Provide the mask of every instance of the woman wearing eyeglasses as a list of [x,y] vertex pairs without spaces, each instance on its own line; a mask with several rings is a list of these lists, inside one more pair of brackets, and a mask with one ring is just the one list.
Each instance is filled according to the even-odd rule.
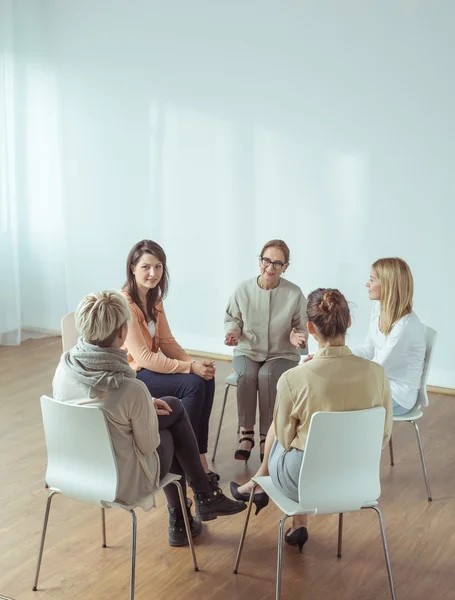
[[254,433],[257,399],[259,399],[260,456],[263,460],[265,438],[273,419],[277,383],[282,374],[298,364],[300,357],[299,350],[305,346],[307,337],[306,324],[306,299],[300,288],[282,277],[289,265],[291,251],[283,240],[271,240],[264,245],[259,258],[260,275],[240,284],[230,299],[225,313],[225,344],[234,347],[233,366],[238,375],[237,398],[239,424],[241,428],[241,435],[238,448],[235,453],[235,459],[247,461],[255,444]]

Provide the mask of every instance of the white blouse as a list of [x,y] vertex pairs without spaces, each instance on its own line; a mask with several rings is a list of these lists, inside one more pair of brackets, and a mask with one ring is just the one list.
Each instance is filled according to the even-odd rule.
[[409,410],[415,406],[420,386],[424,363],[426,347],[425,343],[424,328],[417,315],[413,312],[405,316],[395,323],[390,334],[386,335],[381,332],[379,328],[380,306],[378,302],[372,312],[369,329],[365,342],[361,347],[351,350],[355,355],[372,360],[383,366],[390,382],[394,402],[404,408]]
[[148,323],[148,328],[151,335],[152,339],[155,337],[156,327],[155,320],[154,322],[153,320]]

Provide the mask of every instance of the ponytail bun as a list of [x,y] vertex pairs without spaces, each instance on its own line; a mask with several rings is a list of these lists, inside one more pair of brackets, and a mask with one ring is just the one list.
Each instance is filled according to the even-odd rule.
[[327,314],[332,312],[338,309],[343,300],[346,302],[344,297],[338,290],[334,289],[328,289],[323,293],[322,299],[320,303],[319,308],[321,312]]

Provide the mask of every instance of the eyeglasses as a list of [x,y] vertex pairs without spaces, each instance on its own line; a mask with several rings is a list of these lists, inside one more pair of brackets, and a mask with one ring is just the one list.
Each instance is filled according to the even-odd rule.
[[281,269],[289,263],[284,263],[280,261],[272,261],[268,258],[266,257],[260,257],[260,260],[262,264],[265,268],[268,268],[271,264],[275,270]]

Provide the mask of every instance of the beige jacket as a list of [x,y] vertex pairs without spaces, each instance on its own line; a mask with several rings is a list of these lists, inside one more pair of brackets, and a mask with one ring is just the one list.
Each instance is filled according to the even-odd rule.
[[383,443],[383,448],[388,442],[392,433],[393,417],[390,385],[383,367],[373,362],[353,355],[347,346],[325,348],[318,351],[312,360],[285,372],[281,377],[277,385],[277,394],[274,415],[275,430],[277,439],[286,450],[293,448],[304,450],[311,418],[314,413],[320,411],[349,411],[384,406],[386,410],[386,416]]
[[260,288],[255,277],[240,284],[230,299],[226,310],[224,322],[226,335],[235,331],[240,335],[238,346],[234,348],[234,355],[244,355],[258,362],[279,358],[284,358],[298,362],[300,358],[300,352],[290,343],[290,335],[293,328],[308,335],[306,328],[306,299],[299,287],[285,279],[281,278],[279,287],[269,290]]
[[107,420],[112,443],[116,459],[119,479],[117,493],[117,500],[126,504],[136,504],[147,511],[154,505],[153,498],[147,498],[159,482],[160,466],[157,450],[160,443],[157,414],[147,387],[140,381],[133,378],[125,379],[120,387],[106,392],[98,391],[90,398],[81,398],[81,389],[75,381],[68,377],[60,363],[53,379],[53,397],[58,401],[79,405],[89,404],[102,408]]

